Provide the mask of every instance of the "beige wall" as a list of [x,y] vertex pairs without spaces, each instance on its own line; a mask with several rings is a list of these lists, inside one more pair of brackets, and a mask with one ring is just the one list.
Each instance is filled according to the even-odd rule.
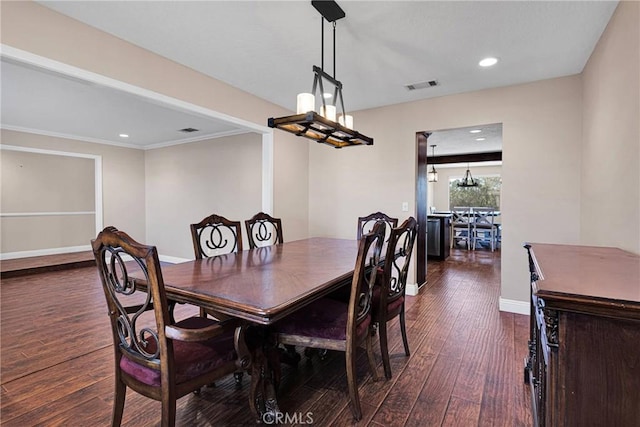
[[274,145],[274,160],[273,164],[274,172],[274,212],[282,219],[283,227],[283,237],[285,241],[291,241],[309,237],[309,206],[308,201],[310,197],[308,179],[309,161],[309,145],[315,143],[277,130],[279,135]]
[[[357,130],[375,138],[374,146],[328,151],[313,145],[310,150],[310,214],[311,234],[328,234],[344,237],[354,237],[356,218],[364,213],[381,210],[400,218],[415,214],[416,150],[415,134],[419,131],[431,131],[493,123],[503,123],[502,210],[503,237],[502,248],[502,298],[524,301],[528,298],[528,269],[522,243],[528,241],[579,244],[580,221],[558,221],[559,218],[580,218],[581,82],[579,75],[527,84],[425,100],[358,112],[354,116]],[[402,201],[410,201],[409,212],[401,212]]]
[[583,130],[581,224],[581,239],[584,244],[600,246],[615,246],[640,254],[640,29],[640,2],[620,2],[586,66],[583,75]]
[[1,193],[0,203],[3,213],[12,213],[92,211],[95,209],[95,163],[93,159],[22,151],[2,150],[1,155],[0,181]]
[[[103,177],[102,181],[103,195],[103,221],[105,226],[112,225],[120,229],[125,230],[135,238],[144,241],[145,235],[144,205],[145,201],[144,176],[144,152],[139,150],[73,140],[5,130],[1,130],[1,136],[2,144],[50,150],[85,154],[98,155],[102,157]],[[89,245],[89,241],[83,243]]]
[[16,214],[1,219],[2,238],[0,243],[0,253],[4,254],[16,252],[79,246],[86,246],[96,233],[95,208],[95,163],[94,159],[51,154],[9,150],[0,150],[0,206],[3,214]]
[[[214,212],[229,219],[242,222],[261,210],[261,172],[262,147],[261,134],[249,133],[240,135],[146,151],[146,165],[145,170],[146,196],[147,240],[157,246],[160,253],[164,255],[193,259],[193,248],[188,224],[197,222]],[[245,235],[244,244],[248,245]]]

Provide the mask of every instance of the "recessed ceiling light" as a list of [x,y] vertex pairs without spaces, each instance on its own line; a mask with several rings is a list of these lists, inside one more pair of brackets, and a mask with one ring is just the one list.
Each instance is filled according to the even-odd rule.
[[119,137],[123,138],[127,138],[130,136],[127,134],[122,133],[118,135],[120,136]]
[[469,131],[471,132],[469,133],[476,134],[474,133],[479,133],[482,131],[479,129],[474,129]]
[[482,137],[478,138],[476,138],[476,141],[483,141],[487,139],[483,137]]
[[485,67],[489,67],[495,65],[498,61],[498,59],[494,57],[489,57],[482,59],[479,63],[480,66]]

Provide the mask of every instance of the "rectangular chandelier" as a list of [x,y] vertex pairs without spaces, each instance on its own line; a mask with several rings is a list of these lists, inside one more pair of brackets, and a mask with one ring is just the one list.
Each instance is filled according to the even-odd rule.
[[[373,145],[373,139],[353,130],[353,117],[345,112],[342,94],[342,83],[335,78],[335,21],[344,17],[345,13],[335,1],[312,1],[312,5],[322,14],[322,20],[321,35],[324,34],[324,19],[333,23],[333,59],[334,71],[332,76],[324,72],[324,43],[322,43],[321,67],[313,66],[314,78],[312,92],[298,94],[297,114],[283,117],[268,119],[268,127],[277,128],[287,132],[338,148],[361,145]],[[315,110],[315,94],[319,88],[321,103],[319,115]],[[325,83],[335,86],[333,95],[324,91]],[[326,104],[325,97],[333,97],[333,104]],[[336,122],[336,108],[341,107],[341,114]]]
[[336,148],[358,145],[373,145],[373,139],[361,134],[356,131],[345,127],[318,114],[314,111],[310,111],[306,113],[289,116],[268,119],[268,126],[272,128],[276,128],[322,143],[330,145]]

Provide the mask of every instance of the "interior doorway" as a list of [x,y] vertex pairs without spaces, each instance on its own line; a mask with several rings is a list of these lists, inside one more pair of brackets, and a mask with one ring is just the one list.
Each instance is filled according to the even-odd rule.
[[[430,131],[421,131],[416,133],[416,216],[420,230],[416,240],[416,281],[419,286],[426,284],[428,258],[443,260],[449,256],[448,248],[450,244],[448,223],[452,207],[450,198],[452,185],[455,189],[467,173],[472,177],[477,176],[480,183],[488,177],[500,176],[502,163],[502,123],[497,123],[459,128]],[[434,241],[438,243],[438,256],[433,255]],[[498,194],[496,212],[500,214]],[[475,187],[469,192],[477,192],[479,188]],[[435,237],[436,232],[441,234]]]

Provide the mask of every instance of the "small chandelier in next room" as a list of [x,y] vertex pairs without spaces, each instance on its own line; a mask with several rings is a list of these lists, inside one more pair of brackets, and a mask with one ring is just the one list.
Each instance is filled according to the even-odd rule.
[[477,187],[479,183],[475,180],[474,180],[472,176],[468,165],[465,175],[461,182],[458,182],[457,185],[459,187]]
[[[357,145],[373,145],[373,139],[361,134],[353,129],[353,116],[346,114],[342,93],[342,83],[335,78],[336,21],[345,17],[345,13],[335,1],[312,1],[311,3],[322,16],[321,23],[321,67],[313,66],[314,79],[311,93],[302,93],[297,96],[297,115],[268,119],[268,127],[276,128],[338,148]],[[333,77],[324,71],[324,20],[333,23]],[[325,83],[334,87],[333,95],[329,96],[331,92],[325,92]],[[316,112],[316,93],[319,89],[320,108]],[[333,104],[326,102],[328,97],[333,100]],[[337,117],[337,107],[339,107],[341,114]]]
[[[437,182],[438,180],[438,174],[433,163],[432,162],[432,167],[431,171],[428,172],[428,182]],[[435,157],[434,150],[436,146],[437,145],[431,145],[432,149],[432,159],[436,158]]]

